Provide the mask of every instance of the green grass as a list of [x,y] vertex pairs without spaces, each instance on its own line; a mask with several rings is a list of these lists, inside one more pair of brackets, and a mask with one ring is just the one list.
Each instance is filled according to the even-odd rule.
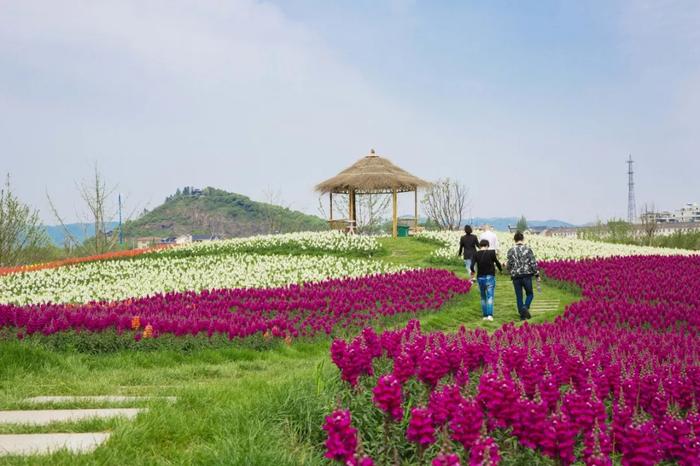
[[[56,351],[37,345],[8,339],[0,342],[0,409],[26,409],[23,398],[44,395],[128,395],[177,396],[175,404],[160,400],[132,405],[150,409],[133,420],[93,421],[52,425],[39,431],[63,432],[110,431],[113,437],[90,455],[72,455],[64,452],[48,456],[0,457],[0,464],[72,465],[103,464],[155,465],[194,464],[267,465],[329,464],[323,456],[321,425],[325,414],[336,404],[334,396],[340,386],[337,371],[329,360],[329,340],[302,342],[265,349],[245,348],[232,343],[230,347],[213,349],[200,348],[185,352],[165,349],[145,352],[130,351],[93,355],[69,351]],[[512,288],[507,277],[498,276],[496,293],[495,322],[482,321],[477,290],[453,300],[438,312],[419,316],[424,330],[455,331],[462,325],[493,330],[517,317]],[[427,262],[428,255],[436,246],[408,238],[381,240],[387,252],[380,259],[392,263],[420,267],[434,266]],[[553,313],[532,318],[534,322],[550,319],[562,312],[565,305],[577,299],[574,293],[546,283],[539,298],[558,299],[561,307]],[[3,426],[0,433],[37,432],[37,428]],[[103,407],[107,404],[78,403],[51,405],[57,407]],[[446,267],[463,277],[467,274],[462,267]],[[126,407],[123,402],[108,405]],[[405,316],[396,324],[405,322],[409,317]]]

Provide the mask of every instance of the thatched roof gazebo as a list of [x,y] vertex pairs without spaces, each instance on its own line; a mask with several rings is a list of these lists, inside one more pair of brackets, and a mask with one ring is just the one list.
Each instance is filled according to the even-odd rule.
[[404,192],[414,192],[414,206],[415,210],[414,227],[417,227],[418,217],[418,199],[417,192],[419,187],[426,187],[431,184],[409,173],[397,166],[387,159],[376,155],[373,149],[369,154],[335,176],[318,184],[315,189],[321,193],[329,193],[330,209],[330,223],[333,224],[333,194],[347,194],[349,199],[348,213],[349,213],[347,221],[352,231],[356,225],[356,196],[364,194],[392,194],[392,207],[393,237],[397,236],[398,227],[397,208],[397,194]]

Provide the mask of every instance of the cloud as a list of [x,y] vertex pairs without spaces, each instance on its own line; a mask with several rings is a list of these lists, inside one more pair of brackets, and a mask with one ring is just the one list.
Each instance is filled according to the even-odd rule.
[[[381,141],[402,139],[412,112],[374,90],[360,71],[339,59],[316,33],[288,17],[274,4],[249,0],[213,1],[148,1],[127,0],[98,2],[75,0],[58,2],[24,1],[4,2],[0,9],[0,101],[9,104],[0,109],[0,133],[6,153],[16,154],[8,168],[22,185],[43,187],[82,177],[95,158],[117,183],[143,200],[158,199],[184,184],[212,185],[258,197],[266,187],[279,187],[296,208],[313,211],[315,203],[312,187],[320,178],[331,175]],[[25,188],[30,201],[45,208],[42,189]],[[62,211],[73,210],[69,190],[63,190],[59,202]],[[317,173],[304,167],[318,167]]]

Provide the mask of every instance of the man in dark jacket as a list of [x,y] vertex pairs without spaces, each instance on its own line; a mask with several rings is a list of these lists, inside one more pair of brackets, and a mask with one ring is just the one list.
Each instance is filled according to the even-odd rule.
[[[511,275],[515,291],[517,307],[520,316],[520,320],[530,319],[531,315],[529,311],[534,295],[532,284],[532,277],[535,276],[540,281],[538,266],[533,252],[531,248],[524,244],[524,237],[522,233],[518,231],[514,236],[515,245],[507,252],[507,268]],[[526,297],[523,303],[523,290],[524,288]]]
[[467,273],[469,274],[475,255],[478,249],[478,238],[472,234],[472,229],[470,225],[466,225],[464,228],[465,234],[461,237],[458,255],[463,257]]

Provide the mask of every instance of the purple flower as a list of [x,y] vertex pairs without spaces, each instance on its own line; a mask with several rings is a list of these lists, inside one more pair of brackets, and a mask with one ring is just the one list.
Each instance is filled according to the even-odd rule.
[[400,421],[403,416],[403,397],[401,384],[392,374],[382,376],[378,379],[377,383],[373,390],[373,400],[375,405],[396,421]]

